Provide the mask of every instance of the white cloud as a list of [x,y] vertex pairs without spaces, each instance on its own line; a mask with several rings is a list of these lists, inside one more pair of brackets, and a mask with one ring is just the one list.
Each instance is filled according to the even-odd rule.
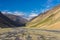
[[11,14],[13,13],[8,11],[7,13]]
[[12,12],[8,11],[2,11],[3,14],[12,14]]
[[36,13],[31,13],[28,17],[27,19],[29,20],[39,15]]
[[38,15],[39,14],[33,13],[32,13],[28,16],[30,17],[34,17]]
[[7,13],[3,11],[2,11],[3,14]]
[[30,14],[31,15],[25,16],[28,15],[23,12],[16,11],[12,12],[8,11],[2,11],[2,13],[6,14],[4,13],[9,14],[11,14],[21,16],[24,18],[26,18],[28,20],[32,19],[33,17],[38,16],[37,11],[31,11]]
[[25,15],[24,12],[20,12],[16,11],[12,12],[8,11],[2,11],[3,14],[11,14],[20,16],[24,16]]
[[24,12],[20,12],[16,11],[15,10],[14,15],[23,16],[26,14]]

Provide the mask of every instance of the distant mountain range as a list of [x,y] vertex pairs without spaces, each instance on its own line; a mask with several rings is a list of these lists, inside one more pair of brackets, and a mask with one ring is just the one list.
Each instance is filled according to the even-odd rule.
[[49,29],[56,30],[60,30],[60,5],[55,7],[54,8],[43,13],[42,13],[36,17],[31,20],[31,21],[26,24],[27,27],[30,28],[34,28],[45,29]]
[[21,16],[16,15],[12,14],[7,14],[9,13],[3,15],[5,15],[5,16],[14,21],[20,24],[25,24],[29,21]]
[[10,14],[2,14],[0,11],[0,27],[20,27],[25,26],[25,24],[29,21],[19,16],[14,15]]
[[[28,22],[28,20],[20,16],[9,14],[2,14],[0,11],[0,27],[22,27],[22,26],[29,28],[34,28],[45,29],[56,30],[60,30],[60,5],[55,7],[54,8],[43,13],[41,13],[36,17],[35,17]],[[27,26],[25,26],[25,25],[26,25]]]

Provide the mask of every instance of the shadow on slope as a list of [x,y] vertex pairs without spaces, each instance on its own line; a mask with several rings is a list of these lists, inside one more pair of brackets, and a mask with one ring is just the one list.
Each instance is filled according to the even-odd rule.
[[0,26],[1,28],[12,27],[18,27],[25,26],[25,24],[18,23],[10,19],[6,16],[4,15],[0,12]]

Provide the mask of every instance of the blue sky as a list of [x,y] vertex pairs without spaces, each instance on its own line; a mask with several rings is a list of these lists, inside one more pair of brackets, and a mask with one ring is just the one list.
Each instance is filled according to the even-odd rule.
[[35,15],[36,15],[47,10],[52,8],[57,5],[60,4],[60,0],[0,0],[0,11],[8,11],[8,13],[14,13],[12,12],[17,13],[19,13],[27,15],[27,16],[30,15],[30,16],[34,14]]

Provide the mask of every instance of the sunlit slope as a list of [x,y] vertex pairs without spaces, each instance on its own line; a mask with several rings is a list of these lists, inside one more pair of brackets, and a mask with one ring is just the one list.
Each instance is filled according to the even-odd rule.
[[[43,28],[43,29],[47,29],[48,28],[49,29],[49,28],[51,29],[50,27],[52,27],[53,29],[56,29],[56,27],[58,27],[60,29],[59,26],[57,26],[55,27],[55,25],[59,25],[60,23],[57,23],[60,22],[60,6],[56,6],[56,7],[54,7],[54,8],[42,14],[38,15],[39,16],[32,20],[29,23],[27,23],[27,27],[36,27],[36,28]],[[55,28],[54,27],[55,27]]]

